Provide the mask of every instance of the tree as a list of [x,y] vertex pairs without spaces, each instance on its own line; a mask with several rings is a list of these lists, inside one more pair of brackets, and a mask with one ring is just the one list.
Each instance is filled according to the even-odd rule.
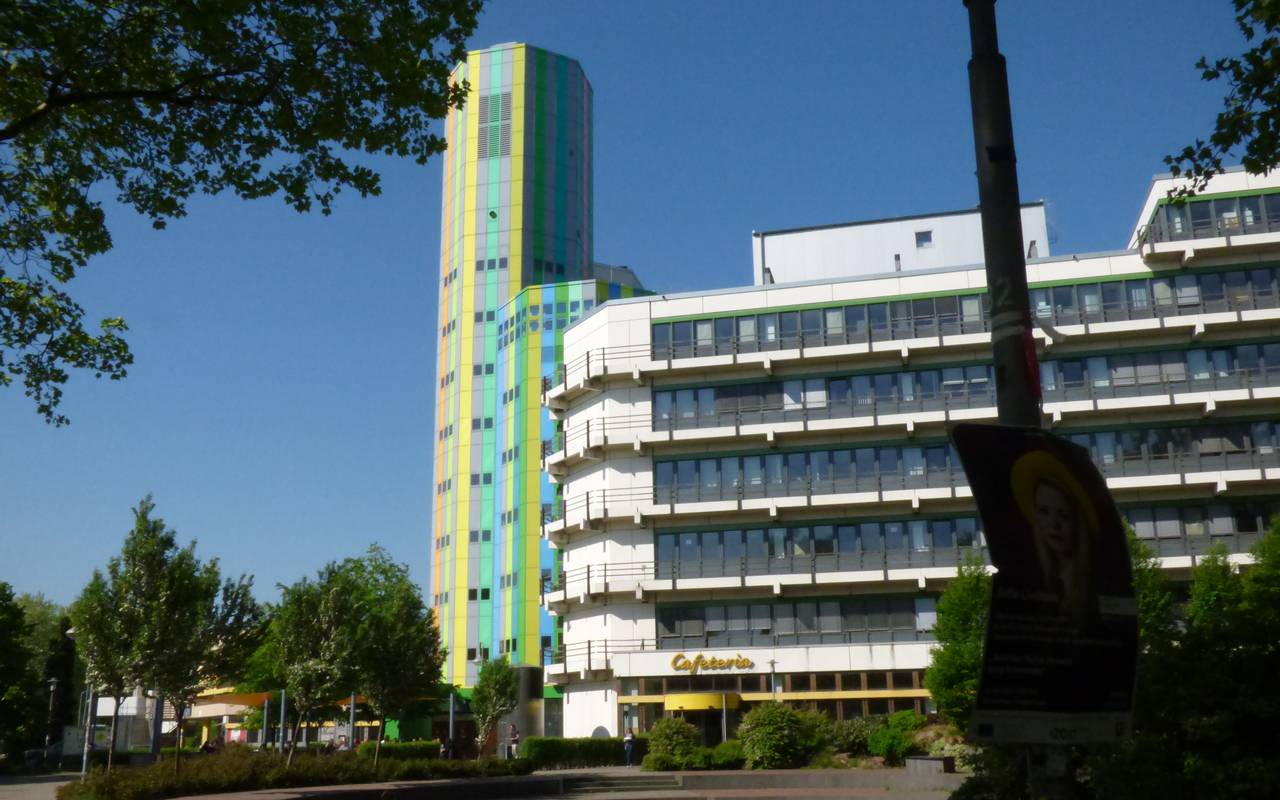
[[946,588],[939,599],[934,634],[938,646],[933,652],[931,662],[924,676],[924,683],[940,713],[962,730],[967,729],[974,707],[981,668],[987,615],[989,611],[992,580],[980,558],[972,556],[958,568],[957,577]]
[[252,577],[242,576],[237,580],[221,580],[217,558],[203,564],[194,556],[195,541],[179,551],[175,545],[169,549],[158,587],[159,593],[148,598],[138,638],[140,681],[174,704],[179,746],[174,753],[174,774],[180,769],[181,729],[184,711],[192,705],[200,688],[232,679],[252,652],[261,633],[259,608],[252,595]]
[[[89,672],[99,686],[114,693],[117,709],[125,691],[140,686],[155,690],[174,704],[180,737],[183,711],[203,684],[231,676],[251,653],[260,630],[260,612],[251,594],[252,579],[241,576],[238,581],[221,581],[217,559],[203,563],[195,556],[195,541],[180,549],[174,532],[161,519],[152,517],[155,506],[149,495],[134,510],[134,527],[125,539],[120,555],[109,560],[106,579],[97,570],[76,606],[77,635],[85,638]],[[112,719],[111,753],[114,749],[118,711]],[[175,772],[180,768],[179,755],[175,753]]]
[[71,608],[71,618],[74,626],[77,649],[85,664],[87,686],[95,693],[107,695],[113,699],[113,711],[109,740],[107,771],[112,770],[119,708],[130,685],[130,673],[132,669],[130,642],[126,617],[126,606],[122,595],[118,571],[112,571],[109,566],[110,580],[97,569]]
[[0,755],[20,749],[25,732],[21,722],[29,716],[30,659],[25,645],[31,626],[26,620],[23,609],[15,599],[12,588],[8,583],[0,582]]
[[461,105],[469,87],[450,83],[450,69],[465,56],[465,41],[474,30],[481,0],[252,0],[238,3],[154,3],[136,0],[108,3],[50,0],[36,3],[7,1],[0,7],[0,229],[0,386],[19,380],[47,422],[67,423],[58,407],[69,369],[87,369],[114,379],[124,378],[133,358],[122,336],[128,327],[120,317],[104,318],[95,331],[64,286],[94,257],[113,246],[102,203],[94,194],[110,186],[117,202],[149,218],[156,229],[183,215],[192,194],[229,191],[246,200],[280,194],[295,210],[330,212],[334,197],[346,187],[366,197],[380,192],[379,175],[367,166],[347,160],[356,152],[405,156],[421,164],[446,146],[430,125]]
[[[76,654],[75,643],[67,631],[72,627],[71,619],[64,614],[59,620],[57,632],[47,643],[42,653],[43,667],[41,684],[49,689],[52,695],[50,702],[51,709],[46,720],[50,742],[61,742],[63,725],[75,720],[75,701],[83,682],[81,666]],[[50,686],[53,679],[58,682]]]
[[358,690],[371,710],[380,720],[380,735],[375,745],[374,768],[375,774],[388,715],[402,715],[414,703],[433,691],[439,681],[445,653],[442,648],[433,613],[424,604],[418,586],[410,579],[407,566],[393,562],[386,551],[374,544],[364,558],[347,560],[340,573],[348,585],[349,596],[354,599],[359,621],[354,648],[358,677]]
[[1280,690],[1273,679],[1280,652],[1280,567],[1280,519],[1273,519],[1270,529],[1252,551],[1253,565],[1237,572],[1225,550],[1216,546],[1196,564],[1181,615],[1147,615],[1160,604],[1143,604],[1151,585],[1138,581],[1141,643],[1133,738],[1113,747],[1097,748],[1087,769],[1099,797],[1162,798],[1172,796],[1219,798],[1273,796],[1280,783],[1280,764],[1274,755],[1274,730],[1280,722]]
[[516,673],[504,656],[496,660],[487,660],[481,664],[469,705],[477,727],[477,751],[482,751],[489,737],[502,717],[516,709],[518,701],[518,682]]
[[1164,161],[1175,175],[1191,178],[1191,185],[1174,192],[1175,196],[1184,197],[1204,189],[1211,177],[1223,171],[1223,162],[1238,146],[1244,148],[1240,161],[1251,174],[1262,174],[1280,166],[1280,6],[1272,0],[1233,0],[1237,24],[1247,42],[1257,42],[1238,57],[1218,58],[1211,62],[1204,56],[1195,64],[1205,82],[1226,79],[1228,89],[1224,102],[1225,108],[1217,116],[1214,129],[1207,142],[1199,138],[1176,154],[1165,156]]
[[304,578],[289,586],[281,586],[282,598],[270,625],[270,638],[272,650],[278,658],[287,694],[297,710],[297,720],[286,766],[291,766],[297,739],[298,726],[317,710],[329,704],[352,685],[355,637],[352,628],[351,604],[337,564],[332,562],[320,570],[315,581]]

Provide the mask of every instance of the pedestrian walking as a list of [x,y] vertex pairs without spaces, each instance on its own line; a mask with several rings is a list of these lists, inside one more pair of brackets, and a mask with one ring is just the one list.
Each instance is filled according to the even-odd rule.
[[632,757],[634,745],[634,732],[632,728],[628,727],[624,735],[623,739],[626,767],[630,768],[632,765]]
[[520,739],[520,735],[517,726],[513,723],[510,728],[508,759],[518,758],[518,750]]

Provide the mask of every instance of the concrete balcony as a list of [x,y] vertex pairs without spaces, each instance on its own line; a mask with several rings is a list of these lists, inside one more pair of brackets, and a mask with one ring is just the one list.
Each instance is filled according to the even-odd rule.
[[[773,519],[797,509],[902,511],[952,507],[970,502],[972,495],[962,470],[948,468],[888,473],[876,472],[845,477],[818,479],[802,475],[778,483],[745,485],[632,487],[588,490],[550,509],[543,525],[543,536],[555,546],[565,546],[574,534],[599,530],[613,522],[624,521],[636,527],[689,517],[736,519]],[[1280,481],[1280,451],[1270,446],[1211,453],[1136,453],[1131,457],[1110,456],[1098,464],[1111,491],[1123,499],[1125,495],[1186,495],[1188,488],[1198,495],[1223,494],[1240,487]]]
[[[553,409],[566,408],[569,401],[611,377],[629,377],[641,383],[649,374],[678,375],[685,371],[703,373],[748,368],[748,373],[769,374],[777,364],[855,359],[876,354],[896,354],[905,362],[916,352],[971,350],[985,355],[990,350],[989,323],[985,318],[961,318],[953,314],[934,314],[918,317],[895,318],[873,328],[826,330],[804,330],[767,339],[724,336],[652,346],[634,345],[590,349],[543,383],[546,404]],[[1047,347],[1090,335],[1144,336],[1170,331],[1199,336],[1212,329],[1225,326],[1271,324],[1280,321],[1280,291],[1270,288],[1232,294],[1201,294],[1156,302],[1149,298],[1068,307],[1042,306],[1035,308],[1036,337]],[[1267,235],[1268,247],[1280,249],[1277,235]]]
[[[882,439],[887,428],[909,435],[925,431],[941,434],[951,422],[996,420],[994,389],[985,384],[930,393],[918,392],[909,397],[857,397],[835,402],[819,401],[659,418],[638,414],[584,420],[543,442],[543,469],[558,479],[577,465],[606,458],[608,450],[629,450],[636,453],[661,452],[665,445],[740,443],[773,444],[782,440],[865,433]],[[1221,409],[1246,410],[1251,405],[1274,406],[1280,398],[1280,368],[1216,372],[1205,377],[1180,380],[1144,379],[1063,382],[1043,388],[1043,409],[1048,423],[1056,425],[1078,418],[1096,419],[1109,416],[1164,415],[1173,410],[1206,417]]]

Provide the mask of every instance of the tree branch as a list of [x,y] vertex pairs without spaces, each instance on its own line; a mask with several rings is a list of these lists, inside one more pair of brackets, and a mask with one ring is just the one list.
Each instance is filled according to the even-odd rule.
[[226,70],[198,76],[174,85],[157,89],[133,87],[95,91],[50,92],[48,97],[28,113],[0,129],[0,142],[14,139],[52,113],[62,109],[125,100],[145,100],[183,107],[205,104],[224,104],[242,106],[257,105],[265,99],[265,92],[251,99],[206,93],[182,94],[187,90],[204,82],[248,74],[253,70]]

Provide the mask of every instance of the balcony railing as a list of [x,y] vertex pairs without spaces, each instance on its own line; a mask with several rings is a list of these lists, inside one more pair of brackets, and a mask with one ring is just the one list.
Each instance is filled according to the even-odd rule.
[[[780,332],[768,339],[761,336],[718,335],[652,346],[632,345],[591,348],[571,361],[556,367],[552,374],[543,378],[542,388],[545,393],[555,386],[612,372],[629,371],[636,365],[649,360],[662,361],[721,355],[736,355],[852,344],[990,332],[989,319],[950,313],[938,313],[915,317],[890,318],[879,323],[859,327],[843,326],[838,329],[801,329],[792,333]],[[1280,308],[1280,291],[1272,287],[1213,291],[1198,287],[1193,295],[1183,295],[1180,289],[1167,297],[1155,298],[1150,292],[1116,301],[1103,302],[1082,297],[1067,305],[1035,301],[1038,290],[1032,289],[1034,317],[1041,323],[1056,326],[1175,317],[1211,313]]]
[[645,359],[649,352],[649,347],[642,345],[621,345],[586,350],[583,354],[572,360],[556,366],[552,375],[543,377],[542,388],[544,393],[559,385],[598,376],[618,367],[622,363],[629,365]]
[[1248,223],[1237,218],[1191,220],[1184,218],[1180,226],[1162,218],[1140,228],[1138,238],[1140,244],[1191,240],[1276,232],[1280,232],[1280,219],[1263,219],[1259,217],[1254,222]]
[[[660,504],[752,499],[766,497],[804,496],[966,486],[967,480],[962,468],[948,468],[883,473],[875,471],[844,478],[816,478],[806,475],[760,484],[717,486],[695,485],[656,487],[653,500]],[[1118,455],[1095,461],[1107,478],[1246,469],[1280,466],[1280,454],[1273,446],[1216,453],[1169,453]]]
[[944,547],[893,548],[861,551],[803,554],[744,556],[719,559],[680,560],[676,559],[634,563],[589,565],[565,571],[544,585],[543,594],[564,591],[571,594],[592,592],[595,586],[607,591],[610,584],[632,584],[639,581],[714,578],[744,578],[749,576],[815,574],[918,567],[936,567],[957,566],[974,556],[989,563],[986,547],[960,545]]
[[1036,319],[1059,326],[1118,321],[1176,317],[1209,313],[1233,312],[1280,307],[1280,295],[1274,290],[1253,290],[1236,293],[1198,291],[1195,300],[1171,297],[1163,301],[1145,301],[1139,304],[1132,304],[1124,301],[1091,303],[1076,307],[1038,306],[1031,310]]
[[[653,419],[653,431],[667,431],[799,421],[827,420],[909,413],[995,408],[995,388],[989,382],[983,385],[969,385],[930,392],[919,390],[906,398],[895,393],[887,396],[860,397],[804,403],[795,402],[704,413],[700,409],[695,413]],[[1041,388],[1044,404],[1071,401],[1112,399],[1280,386],[1280,367],[1263,369],[1245,369],[1216,372],[1208,376],[1171,380],[1163,377],[1068,381],[1058,380],[1054,385]],[[618,428],[635,427],[634,417],[619,418]],[[592,420],[597,429],[609,429],[611,420]]]
[[589,671],[610,669],[610,657],[618,654],[651,651],[658,649],[657,639],[608,639],[606,640],[587,641],[561,645],[551,658],[553,663],[560,665],[567,671]]

